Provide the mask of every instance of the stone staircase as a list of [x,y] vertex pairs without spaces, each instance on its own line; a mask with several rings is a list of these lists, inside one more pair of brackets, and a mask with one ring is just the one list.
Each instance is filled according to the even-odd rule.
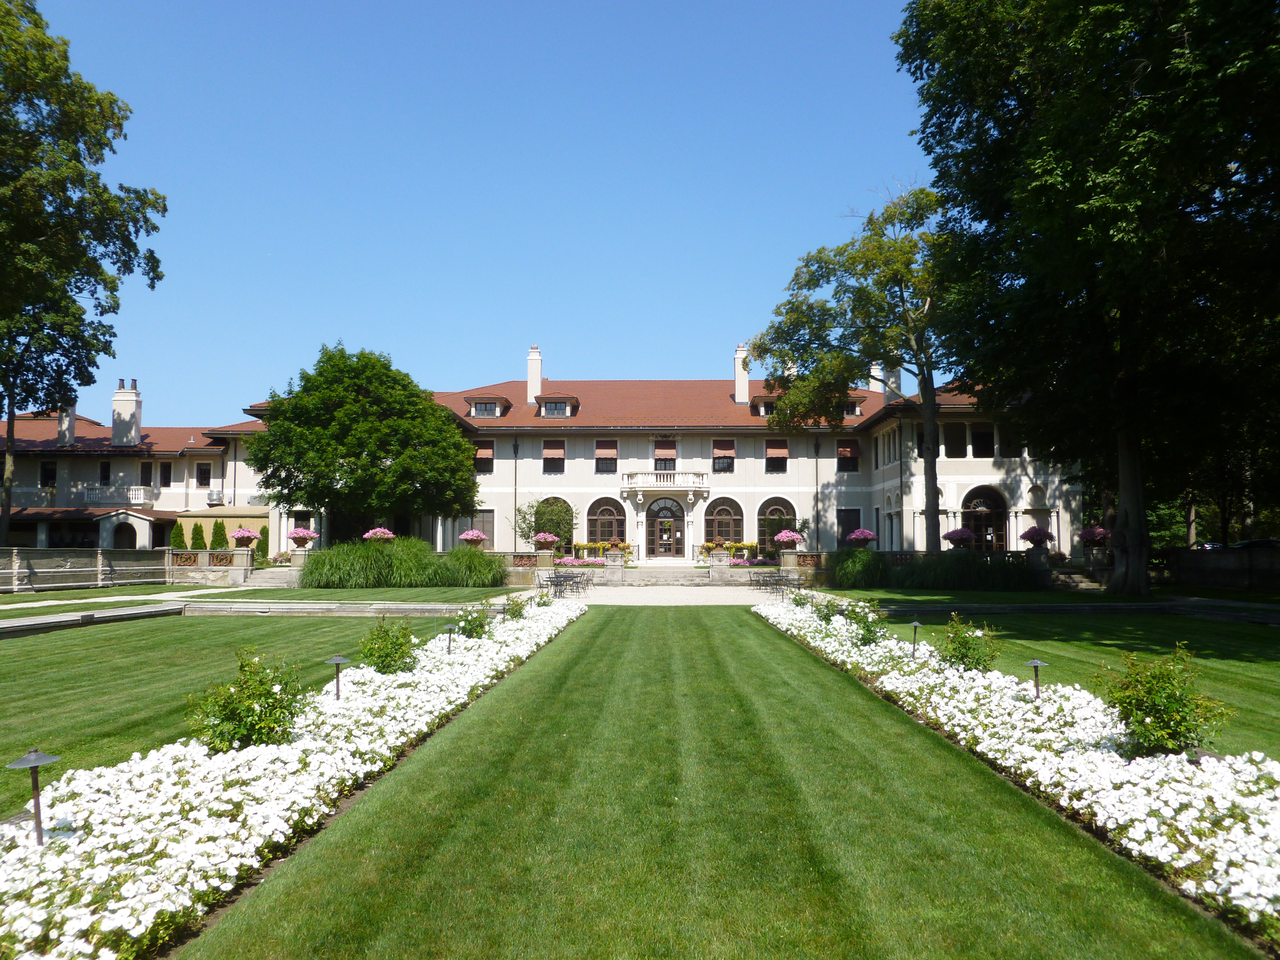
[[1086,571],[1055,569],[1052,572],[1052,585],[1054,589],[1077,591],[1098,592],[1103,591],[1103,586],[1099,583]]
[[690,566],[642,566],[634,569],[623,569],[622,586],[711,586],[710,569]]
[[269,566],[255,568],[250,574],[245,583],[245,587],[262,588],[275,588],[296,587],[298,572],[296,568],[285,566]]

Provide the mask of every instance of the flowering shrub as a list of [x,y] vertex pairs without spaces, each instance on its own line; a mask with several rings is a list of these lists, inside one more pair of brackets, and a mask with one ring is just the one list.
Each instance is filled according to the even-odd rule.
[[216,753],[259,744],[277,744],[287,742],[291,735],[291,727],[300,709],[302,695],[296,668],[288,668],[278,660],[263,661],[251,646],[236,651],[239,664],[238,675],[231,684],[211,684],[207,692],[190,696],[188,721],[197,739]]
[[513,595],[508,597],[506,601],[504,615],[507,619],[512,621],[522,619],[528,606],[528,601],[518,596]]
[[1178,643],[1172,656],[1151,661],[1141,661],[1131,654],[1124,654],[1126,672],[1120,676],[1107,676],[1106,701],[1115,707],[1128,729],[1128,736],[1124,744],[1125,752],[1136,757],[1180,752],[1205,745],[1219,726],[1235,712],[1216,700],[1196,693],[1194,679],[1198,672],[1192,665],[1193,655]]
[[1020,539],[1031,543],[1033,547],[1040,548],[1046,543],[1055,542],[1055,537],[1053,533],[1046,529],[1037,525],[1033,525],[1020,535]]
[[320,536],[310,529],[298,527],[290,530],[286,535],[287,538],[294,541],[301,540],[314,541]]
[[257,746],[216,754],[200,743],[179,741],[113,767],[70,771],[42,789],[41,803],[46,813],[46,846],[36,846],[31,824],[0,824],[0,956],[44,955],[62,958],[96,956],[105,960],[148,952],[197,920],[293,840],[320,825],[356,785],[391,766],[404,746],[422,739],[485,688],[533,654],[587,609],[581,604],[561,600],[518,622],[501,621],[487,638],[453,643],[450,656],[444,635],[419,645],[415,670],[387,678],[364,666],[343,671],[341,700],[334,700],[332,687],[307,698],[288,743]]
[[364,541],[389,541],[395,539],[395,534],[390,530],[384,527],[376,527],[366,532],[363,536]]
[[1094,525],[1083,529],[1079,535],[1084,546],[1089,547],[1098,547],[1104,545],[1106,541],[1110,536],[1109,531],[1100,526]]
[[545,532],[541,532],[534,535],[532,539],[539,549],[551,549],[555,544],[560,542],[560,538],[553,534]]
[[388,626],[385,617],[380,617],[377,623],[360,642],[361,658],[378,673],[386,675],[405,672],[413,669],[416,664],[413,638],[406,620]]
[[471,529],[459,534],[458,538],[468,544],[473,546],[477,546],[484,541],[490,539],[482,531],[475,529]]
[[1119,848],[1206,906],[1227,913],[1266,939],[1273,949],[1280,945],[1280,765],[1259,752],[1220,759],[1205,757],[1197,766],[1180,753],[1127,760],[1117,747],[1130,736],[1116,709],[1078,686],[1046,685],[1036,700],[1033,685],[995,671],[969,671],[945,663],[931,646],[922,642],[913,658],[911,642],[896,639],[875,616],[874,604],[852,602],[826,625],[808,609],[776,601],[754,607],[755,612],[841,668],[851,670],[885,696],[1006,772],[1039,796],[1080,819]]
[[288,551],[279,551],[270,558],[270,563],[277,565],[286,565],[291,563],[291,558]]
[[233,541],[248,540],[258,540],[262,538],[259,533],[244,527],[240,527],[231,532],[230,537]]
[[873,532],[864,528],[859,528],[850,533],[845,539],[850,542],[859,547],[865,546],[868,542],[878,541],[878,536]]
[[975,539],[975,533],[966,527],[962,527],[957,529],[949,531],[942,535],[942,539],[946,540],[954,545],[970,542]]
[[958,614],[953,613],[947,626],[939,654],[943,662],[955,665],[967,670],[987,671],[991,669],[1000,651],[1000,645],[992,635],[989,626],[979,630],[973,623],[963,621]]
[[550,593],[546,591],[542,591],[536,595],[534,602],[537,607],[547,607],[552,605],[553,599]]
[[473,606],[465,607],[461,610],[456,618],[458,632],[465,637],[474,639],[483,637],[488,630],[490,625],[488,604],[481,606]]
[[803,535],[793,530],[783,530],[773,536],[774,542],[778,544],[797,544],[801,542],[805,539]]
[[582,567],[585,566],[602,567],[607,565],[607,561],[601,558],[582,558],[565,557],[554,559],[553,564],[557,566]]

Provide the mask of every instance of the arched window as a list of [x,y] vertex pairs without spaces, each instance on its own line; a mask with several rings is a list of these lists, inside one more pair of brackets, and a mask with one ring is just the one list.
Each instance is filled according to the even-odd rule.
[[1002,492],[992,486],[982,486],[971,489],[962,499],[961,523],[975,534],[974,548],[980,550],[1001,551],[1008,549],[1008,511],[1007,502]]
[[742,510],[739,504],[730,498],[720,498],[710,502],[705,514],[705,542],[710,543],[718,536],[729,542],[739,543],[743,541],[744,529],[744,519]]
[[625,511],[621,503],[611,498],[603,498],[593,502],[588,511],[587,520],[587,541],[597,543],[606,542],[615,537],[626,542]]
[[784,529],[795,529],[796,523],[795,510],[788,500],[776,496],[762,503],[758,511],[758,544],[761,551],[776,549],[771,541],[772,536]]

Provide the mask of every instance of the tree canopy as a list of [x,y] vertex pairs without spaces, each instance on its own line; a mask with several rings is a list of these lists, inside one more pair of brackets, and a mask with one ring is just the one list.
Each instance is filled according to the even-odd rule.
[[464,437],[451,411],[439,405],[405,373],[394,368],[388,356],[365,351],[348,353],[341,344],[333,348],[322,346],[314,371],[301,370],[297,385],[291,384],[283,395],[272,391],[262,419],[269,429],[249,438],[247,463],[262,474],[261,484],[274,504],[303,507],[354,520],[390,522],[396,515],[464,516],[475,512],[478,488],[474,473],[475,447]]
[[769,424],[779,430],[824,425],[841,427],[850,387],[874,377],[886,381],[872,370],[905,370],[917,379],[921,401],[908,401],[922,417],[925,437],[926,549],[941,550],[937,494],[936,376],[947,361],[946,342],[939,334],[939,281],[934,265],[934,249],[941,240],[932,229],[941,211],[937,193],[919,187],[896,198],[865,218],[860,236],[836,248],[821,248],[803,257],[787,289],[791,295],[773,311],[778,319],[749,343],[751,357],[765,365],[767,388],[783,390]]
[[[1120,496],[1112,538],[1116,567],[1112,590],[1146,593],[1148,548],[1144,500],[1144,453],[1154,443],[1180,441],[1184,458],[1198,456],[1189,438],[1226,412],[1186,396],[1195,383],[1260,351],[1275,356],[1280,308],[1280,275],[1274,270],[1277,234],[1275,160],[1280,143],[1278,14],[1274,2],[1179,0],[1110,4],[1033,0],[1004,3],[913,0],[899,34],[900,61],[917,81],[924,113],[919,134],[936,172],[935,184],[949,209],[949,304],[964,382],[989,408],[1011,407],[1025,435],[1058,462],[1111,460]],[[1261,384],[1249,384],[1247,396],[1263,397]]]

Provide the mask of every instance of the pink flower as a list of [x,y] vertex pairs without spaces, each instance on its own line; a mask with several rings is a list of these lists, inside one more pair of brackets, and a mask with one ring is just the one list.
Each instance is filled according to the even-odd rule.
[[471,529],[459,534],[459,539],[472,545],[477,545],[482,542],[489,539],[486,534],[476,529]]
[[378,527],[370,530],[363,535],[363,539],[367,541],[372,540],[385,541],[395,539],[395,534],[387,528]]

